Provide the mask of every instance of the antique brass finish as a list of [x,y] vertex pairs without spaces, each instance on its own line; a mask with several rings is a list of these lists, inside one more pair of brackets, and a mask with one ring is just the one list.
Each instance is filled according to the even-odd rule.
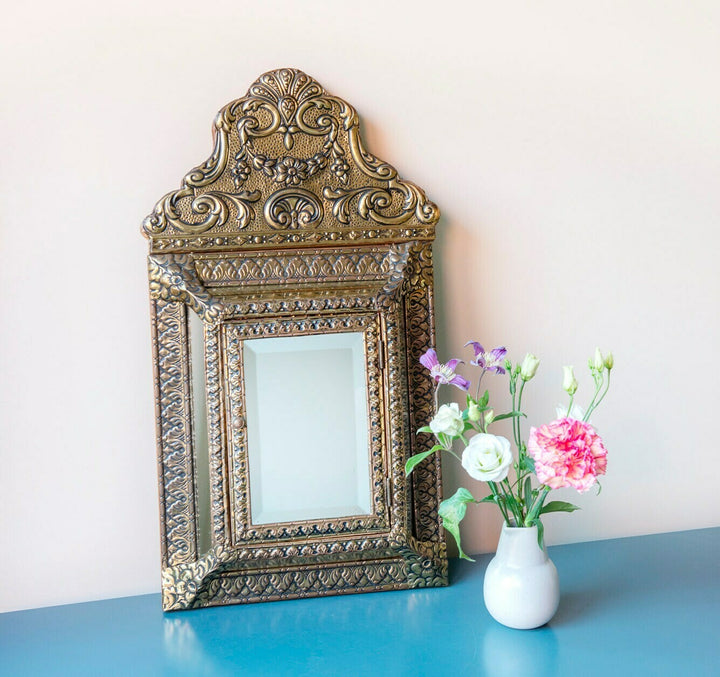
[[[437,509],[441,494],[440,468],[433,454],[406,479],[404,461],[430,444],[414,432],[432,416],[433,386],[417,359],[434,342],[432,242],[439,213],[420,188],[399,178],[395,169],[367,152],[360,139],[358,116],[349,104],[326,93],[318,83],[300,71],[288,68],[265,73],[251,86],[246,96],[225,106],[214,120],[214,149],[209,159],[185,175],[180,189],[163,196],[142,226],[150,245],[149,270],[155,375],[161,524],[163,609],[172,610],[226,604],[447,584],[447,559]],[[364,340],[369,449],[370,513],[348,517],[253,525],[251,521],[242,341],[253,338],[322,334],[359,331]],[[194,449],[191,360],[204,359],[209,464],[211,548],[199,552],[198,478]],[[187,313],[196,313],[203,321],[205,355],[190,355]]]

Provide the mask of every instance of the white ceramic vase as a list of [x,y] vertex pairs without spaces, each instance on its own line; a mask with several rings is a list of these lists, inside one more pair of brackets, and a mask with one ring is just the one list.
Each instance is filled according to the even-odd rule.
[[484,601],[489,612],[500,624],[517,629],[531,629],[544,625],[553,617],[559,605],[559,581],[557,571],[544,548],[540,549],[537,539],[537,527],[510,527],[503,525],[496,554],[488,565],[484,580]]

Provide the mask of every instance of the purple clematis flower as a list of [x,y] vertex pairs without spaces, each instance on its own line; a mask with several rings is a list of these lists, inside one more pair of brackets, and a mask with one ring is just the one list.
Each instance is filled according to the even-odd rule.
[[420,357],[421,364],[429,370],[432,378],[439,384],[450,384],[466,391],[470,388],[470,382],[459,375],[455,373],[455,368],[463,361],[456,359],[449,360],[447,363],[440,363],[435,350],[431,348]]
[[474,341],[470,341],[464,345],[472,345],[475,355],[475,359],[470,362],[473,365],[481,367],[485,371],[490,371],[499,374],[505,374],[505,369],[501,366],[507,351],[505,347],[498,347],[488,352],[486,352],[480,343]]

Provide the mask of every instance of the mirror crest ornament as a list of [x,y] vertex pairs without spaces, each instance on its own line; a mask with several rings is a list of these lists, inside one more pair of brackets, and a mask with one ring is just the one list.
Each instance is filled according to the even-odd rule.
[[[362,144],[356,111],[299,70],[286,68],[263,74],[245,96],[225,106],[214,119],[214,148],[208,160],[185,175],[180,189],[164,195],[142,225],[151,250],[148,258],[155,375],[161,529],[163,609],[174,610],[222,604],[443,585],[447,584],[447,557],[437,509],[441,496],[440,468],[433,454],[406,479],[404,461],[432,444],[414,434],[433,414],[433,384],[418,358],[434,342],[432,242],[439,211],[419,187],[400,178],[394,168],[369,153]],[[349,335],[328,344],[354,346],[348,367],[365,376],[353,397],[368,421],[359,421],[360,459],[368,459],[359,483],[369,498],[366,507],[328,517],[315,516],[287,521],[253,520],[253,457],[250,448],[262,433],[248,423],[248,393],[260,392],[245,380],[253,345],[283,350],[316,345],[299,337]],[[295,479],[298,484],[333,468],[299,464]],[[190,329],[193,313],[201,321],[203,350],[191,350]],[[283,408],[295,405],[281,400],[274,420],[281,426]],[[310,456],[301,448],[292,448],[293,460]],[[203,492],[207,493],[208,515],[203,517]],[[197,424],[201,404],[206,427]],[[261,342],[284,337],[294,343]],[[200,384],[194,374],[199,364],[203,366]]]

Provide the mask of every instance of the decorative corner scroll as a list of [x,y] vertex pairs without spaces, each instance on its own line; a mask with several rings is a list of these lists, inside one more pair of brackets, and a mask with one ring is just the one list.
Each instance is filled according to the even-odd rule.
[[232,553],[221,546],[217,546],[194,561],[175,565],[164,568],[162,572],[162,603],[164,611],[180,610],[192,608],[203,587],[213,573],[219,570],[223,564],[231,558]]
[[222,306],[211,297],[198,279],[192,259],[189,255],[149,255],[148,262],[150,293],[151,298],[169,301],[185,302],[208,324],[217,324],[222,314]]
[[411,538],[409,545],[398,549],[403,558],[407,571],[408,582],[411,588],[435,587],[448,585],[448,565],[445,542],[422,542]]
[[330,240],[377,241],[391,235],[392,239],[433,238],[433,227],[440,215],[437,208],[414,183],[401,179],[396,169],[368,152],[362,143],[357,112],[346,101],[330,95],[313,79],[298,69],[284,68],[262,74],[243,97],[228,104],[218,113],[214,126],[214,149],[208,159],[185,175],[180,188],[165,195],[143,223],[143,233],[150,239],[172,249],[210,249],[228,244],[227,237],[235,235],[234,246],[256,245],[271,235],[274,243]]
[[[169,193],[157,203],[153,212],[143,221],[143,231],[150,236],[163,232],[170,226],[185,234],[201,234],[215,227],[220,227],[226,224],[231,213],[237,230],[244,229],[255,215],[251,204],[259,200],[261,194],[257,191],[232,193],[219,191],[209,191],[198,194],[192,185],[185,185],[180,190]],[[182,207],[182,200],[189,200],[189,210],[193,217],[201,217],[197,220],[191,221],[184,218]]]
[[398,246],[390,248],[388,253],[389,275],[387,281],[383,287],[377,299],[378,306],[383,307],[387,307],[396,301],[403,282],[406,276],[408,260],[410,255],[410,243],[405,243]]

